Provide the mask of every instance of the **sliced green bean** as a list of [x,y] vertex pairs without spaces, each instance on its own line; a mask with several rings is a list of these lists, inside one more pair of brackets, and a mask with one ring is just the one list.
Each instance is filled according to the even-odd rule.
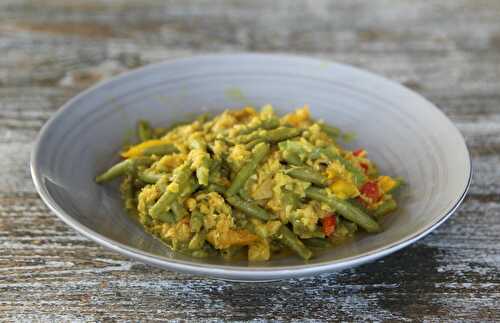
[[98,183],[109,181],[126,174],[126,173],[134,171],[135,167],[141,165],[146,165],[152,162],[149,158],[142,158],[132,158],[126,159],[116,164],[100,175],[96,177],[95,181]]
[[378,223],[368,215],[348,202],[344,200],[339,199],[333,196],[328,196],[324,190],[314,187],[310,187],[306,189],[306,197],[321,202],[328,204],[331,207],[339,214],[345,218],[357,224],[363,228],[368,232],[376,232],[380,231],[380,227]]
[[222,195],[223,195],[226,193],[226,189],[223,186],[215,184],[209,184],[207,187],[207,191],[212,192],[216,192]]
[[193,211],[190,218],[190,226],[191,232],[198,232],[202,229],[204,221],[204,217],[202,213],[198,211]]
[[267,141],[275,143],[301,135],[303,130],[298,128],[281,127],[276,129],[268,131],[266,138],[263,138]]
[[138,136],[141,142],[149,140],[153,138],[153,135],[151,127],[149,123],[150,122],[148,122],[144,120],[141,120],[138,122],[137,129]]
[[164,174],[153,173],[149,171],[141,171],[143,172],[138,172],[137,177],[139,180],[145,183],[150,184],[155,184]]
[[238,133],[238,135],[245,135],[253,132],[257,130],[262,129],[268,130],[276,128],[279,126],[279,119],[275,117],[263,120],[258,125],[250,127],[245,127],[241,129]]
[[330,137],[334,139],[338,138],[338,137],[341,133],[340,129],[336,127],[330,126],[323,123],[321,123],[320,126],[321,130],[327,134]]
[[190,178],[187,185],[186,185],[184,190],[181,192],[180,197],[183,198],[187,197],[194,193],[200,186],[200,184],[194,178]]
[[331,244],[329,240],[328,239],[320,238],[309,238],[311,239],[306,239],[302,240],[304,244],[308,247],[313,248],[326,248],[331,247]]
[[177,201],[174,201],[171,206],[171,208],[175,216],[175,221],[177,222],[186,217],[189,215],[187,211],[182,204]]
[[250,201],[246,201],[235,195],[226,195],[226,199],[228,203],[237,209],[246,214],[253,217],[263,220],[268,220],[273,217],[264,209],[259,206],[255,203]]
[[263,139],[257,139],[252,141],[251,141],[245,144],[245,148],[248,149],[252,149],[257,145],[261,143],[263,143],[266,141]]
[[200,250],[203,246],[205,242],[205,234],[202,230],[202,232],[198,232],[193,236],[188,245],[188,249],[191,250]]
[[321,174],[310,167],[309,167],[303,166],[305,167],[297,167],[289,169],[286,173],[290,176],[304,181],[310,182],[319,186],[326,186],[327,182],[327,179]]
[[175,215],[170,211],[159,214],[155,219],[166,223],[172,224],[176,222],[175,219]]
[[386,193],[390,193],[398,189],[402,186],[405,185],[404,179],[400,177],[397,177],[396,179],[395,177],[396,185],[386,192]]
[[293,151],[285,150],[281,152],[281,155],[286,162],[291,165],[298,166],[304,165],[298,154],[294,153]]
[[176,153],[180,152],[179,151],[173,144],[163,144],[154,146],[146,148],[142,151],[142,155],[148,156],[149,155],[156,155],[160,156],[165,155]]
[[251,160],[243,166],[240,170],[236,175],[231,185],[227,191],[227,194],[233,195],[237,193],[245,183],[250,176],[255,173],[255,171],[260,162],[268,155],[270,149],[269,145],[264,143],[260,143],[252,150],[253,156]]
[[164,136],[168,131],[168,129],[167,128],[157,127],[159,128],[152,128],[153,138],[160,138]]
[[283,204],[287,206],[292,206],[292,208],[293,210],[297,208],[299,206],[300,202],[300,200],[298,194],[287,190],[283,190],[281,199]]
[[123,181],[120,186],[120,191],[121,191],[125,206],[126,210],[130,213],[136,211],[136,203],[134,194],[135,192],[134,181],[135,179],[133,175],[127,175],[125,179]]
[[397,209],[397,205],[394,199],[393,200],[392,198],[385,201],[374,211],[374,215],[377,217],[380,217],[385,215]]
[[282,141],[291,138],[299,136],[302,132],[302,129],[285,127],[280,127],[275,129],[270,130],[266,130],[260,129],[246,135],[243,135],[237,138],[237,143],[246,144],[257,141],[274,143]]
[[283,244],[284,244],[289,248],[295,252],[304,259],[307,260],[311,258],[313,254],[295,234],[289,229],[283,225],[280,229],[279,237]]
[[185,163],[174,170],[173,181],[169,186],[174,184],[177,186],[177,190],[173,191],[167,189],[161,196],[157,202],[151,207],[150,212],[151,216],[154,218],[158,217],[160,214],[170,210],[172,204],[179,196],[185,189],[193,170],[190,169],[190,163]]
[[192,150],[197,150],[201,154],[203,154],[201,158],[201,164],[196,169],[196,175],[198,182],[202,185],[208,185],[209,179],[209,172],[211,165],[211,159],[209,155],[206,150],[207,146],[206,143],[198,138],[190,138],[189,145]]

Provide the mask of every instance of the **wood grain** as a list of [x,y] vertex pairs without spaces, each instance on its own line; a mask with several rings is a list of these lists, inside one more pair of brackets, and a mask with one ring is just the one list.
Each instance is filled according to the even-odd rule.
[[[245,1],[209,0],[193,2],[174,0],[164,2],[120,0],[94,1],[0,1],[0,215],[0,320],[11,321],[220,320],[433,321],[500,321],[500,121],[500,2],[493,0],[445,0],[437,2],[411,1]],[[438,105],[464,134],[473,158],[474,177],[469,196],[455,215],[433,233],[412,246],[379,261],[346,271],[314,277],[261,284],[231,283],[159,270],[130,260],[102,248],[71,230],[46,208],[36,193],[29,174],[29,155],[39,129],[63,102],[96,81],[148,63],[206,52],[236,52],[240,51],[292,52],[353,64],[387,76],[416,90]]]

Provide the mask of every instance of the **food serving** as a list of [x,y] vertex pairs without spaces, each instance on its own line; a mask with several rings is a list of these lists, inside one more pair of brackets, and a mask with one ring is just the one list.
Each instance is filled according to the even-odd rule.
[[192,122],[175,125],[169,128],[152,128],[147,121],[139,121],[137,130],[140,143],[125,148],[120,155],[124,159],[96,178],[96,182],[103,183],[119,177],[123,178],[120,187],[126,209],[150,232],[168,244],[173,250],[196,257],[221,256],[230,259],[245,257],[250,261],[265,261],[276,255],[292,251],[306,260],[312,258],[314,250],[333,247],[349,240],[360,231],[375,233],[380,231],[379,219],[398,208],[392,193],[402,184],[401,179],[379,174],[376,165],[367,158],[367,153],[363,148],[350,151],[342,148],[339,143],[346,136],[339,129],[311,118],[308,105],[279,118],[274,112],[272,106],[266,105],[258,111],[251,107],[235,110],[227,110],[212,118],[202,114]]

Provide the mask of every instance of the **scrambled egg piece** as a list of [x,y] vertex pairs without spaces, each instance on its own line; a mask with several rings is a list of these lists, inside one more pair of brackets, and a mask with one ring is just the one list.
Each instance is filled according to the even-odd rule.
[[273,183],[272,178],[278,171],[281,167],[279,153],[275,151],[267,160],[257,171],[257,175],[256,182],[251,185],[251,195],[253,199],[259,200],[271,198],[273,195]]
[[352,175],[339,161],[335,160],[330,163],[325,171],[326,175],[329,180],[335,180],[342,179],[348,182],[353,183]]
[[397,181],[388,176],[379,176],[379,177],[377,180],[378,185],[380,189],[383,193],[386,193],[390,191],[396,187],[397,185]]
[[177,153],[178,154],[171,154],[163,156],[161,159],[156,162],[153,166],[154,170],[161,172],[170,172],[184,163],[186,159],[186,155]]
[[236,117],[232,115],[229,111],[226,110],[226,111],[216,118],[214,124],[212,128],[213,131],[218,132],[225,129],[228,129],[234,126],[238,121]]
[[192,234],[189,226],[186,221],[181,221],[170,227],[165,234],[161,237],[172,242],[173,249],[176,250],[180,248],[189,242],[191,238]]
[[316,225],[319,219],[319,215],[317,211],[311,204],[307,204],[304,208],[301,208],[297,210],[294,214],[295,220],[299,221],[306,230],[310,232],[314,232],[316,229]]
[[209,231],[206,238],[216,249],[226,249],[234,245],[239,246],[248,245],[257,240],[258,238],[256,235],[252,234],[246,230],[242,229],[237,229],[233,228],[234,226],[232,217],[228,215],[220,216],[217,222],[215,228]]
[[161,194],[160,190],[157,186],[153,185],[146,185],[141,191],[138,196],[138,210],[140,215],[147,216],[148,212],[148,210],[156,201],[160,196]]
[[304,125],[311,120],[310,119],[309,105],[305,105],[301,108],[295,111],[286,115],[282,118],[282,123],[285,124],[289,124],[295,127],[303,126]]
[[330,186],[330,190],[334,193],[336,197],[343,199],[347,199],[357,197],[360,193],[356,185],[351,182],[340,179],[336,181]]
[[268,241],[263,239],[259,239],[249,245],[248,252],[248,260],[251,261],[264,261],[269,260],[270,256],[270,250],[269,243]]
[[251,156],[251,152],[244,147],[246,146],[239,144],[237,144],[229,149],[230,153],[228,157],[228,162],[232,164],[233,165],[235,169],[239,169],[249,160]]

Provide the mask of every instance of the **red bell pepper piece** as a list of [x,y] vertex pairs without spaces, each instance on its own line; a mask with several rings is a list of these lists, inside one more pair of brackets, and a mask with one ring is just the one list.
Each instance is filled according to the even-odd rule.
[[354,150],[352,154],[357,157],[361,155],[364,151],[364,149],[360,149],[362,148],[355,150]]
[[323,233],[327,236],[329,236],[335,231],[336,227],[336,216],[333,214],[331,214],[322,219],[323,231]]
[[362,194],[370,199],[375,202],[379,200],[381,196],[380,192],[379,191],[377,183],[372,181],[368,181],[362,186],[360,190],[361,194]]

